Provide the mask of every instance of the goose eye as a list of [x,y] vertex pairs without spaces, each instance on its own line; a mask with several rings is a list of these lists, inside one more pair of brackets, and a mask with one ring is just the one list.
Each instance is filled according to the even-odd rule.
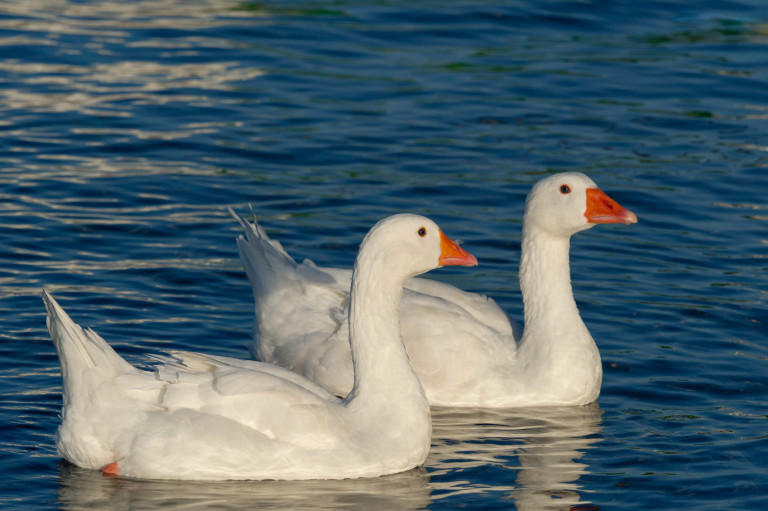
[[420,237],[422,237],[426,236],[427,232],[427,230],[423,227],[421,227],[417,232]]
[[571,192],[571,188],[567,185],[562,185],[560,188],[560,192],[563,194],[567,194]]

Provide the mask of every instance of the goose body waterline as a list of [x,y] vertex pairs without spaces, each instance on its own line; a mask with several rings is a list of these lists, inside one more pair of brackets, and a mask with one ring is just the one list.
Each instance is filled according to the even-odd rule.
[[[599,395],[602,373],[599,351],[578,312],[570,283],[569,250],[571,235],[600,223],[635,223],[638,218],[602,192],[591,179],[580,173],[561,173],[546,178],[535,184],[526,201],[519,277],[524,305],[524,330],[490,298],[430,280],[414,278],[406,283],[401,309],[401,333],[412,364],[432,405],[496,407],[558,405],[580,405],[594,401]],[[350,270],[318,267],[308,260],[298,265],[276,240],[271,240],[257,223],[249,223],[234,213],[244,228],[246,236],[237,238],[241,259],[253,289],[255,307],[253,355],[258,359],[285,367],[302,374],[337,395],[344,395],[352,385],[352,363],[347,342],[346,320]]]
[[346,399],[338,398],[312,382],[284,368],[260,362],[182,352],[153,357],[161,362],[153,371],[140,370],[127,363],[95,332],[78,327],[47,292],[42,293],[48,312],[48,327],[60,358],[64,390],[61,426],[57,433],[57,448],[62,457],[81,467],[104,470],[105,475],[163,479],[330,479],[375,476],[407,470],[422,464],[429,450],[431,430],[429,403],[411,367],[401,340],[398,317],[403,283],[411,277],[442,265],[475,265],[477,260],[448,239],[431,220],[413,215],[397,215],[383,220],[373,227],[361,245],[352,277],[349,320],[351,353],[354,360],[354,385]]

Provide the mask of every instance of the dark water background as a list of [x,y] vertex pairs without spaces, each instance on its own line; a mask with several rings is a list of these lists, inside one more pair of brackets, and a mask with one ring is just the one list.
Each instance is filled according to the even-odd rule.
[[[768,6],[762,1],[366,1],[250,3],[225,0],[107,1],[13,0],[0,3],[0,312],[0,506],[4,509],[242,509],[246,508],[485,509],[760,509],[768,507],[768,348],[765,342],[768,251]],[[320,265],[349,266],[364,232],[381,217],[404,210],[428,215],[479,257],[479,269],[443,269],[429,276],[489,294],[516,317],[522,317],[517,275],[524,196],[538,178],[555,171],[583,171],[641,219],[635,226],[600,226],[573,238],[572,269],[577,302],[604,358],[604,383],[599,402],[592,407],[539,410],[435,410],[433,449],[424,468],[395,476],[351,481],[200,483],[109,480],[59,461],[53,441],[61,402],[58,362],[45,327],[40,288],[50,289],[77,322],[92,326],[132,363],[145,363],[142,353],[178,348],[247,358],[253,301],[233,243],[239,227],[225,211],[228,205],[244,213],[251,202],[264,225],[299,260],[309,256]]]

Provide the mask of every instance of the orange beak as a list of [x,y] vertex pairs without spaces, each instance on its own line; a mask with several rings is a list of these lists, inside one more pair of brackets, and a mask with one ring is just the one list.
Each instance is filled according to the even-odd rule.
[[452,265],[471,266],[477,266],[477,261],[475,257],[463,249],[456,243],[449,238],[440,230],[441,252],[439,260],[439,265],[442,266]]
[[628,225],[637,222],[637,216],[629,210],[623,207],[598,188],[591,188],[586,190],[587,200],[587,205],[585,215],[589,223],[601,224],[608,223],[623,223]]

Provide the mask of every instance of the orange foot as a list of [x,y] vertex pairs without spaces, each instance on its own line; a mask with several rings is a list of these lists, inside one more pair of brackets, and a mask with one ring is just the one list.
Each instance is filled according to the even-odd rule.
[[115,462],[113,462],[104,467],[104,468],[102,473],[104,477],[117,477],[119,472],[118,464]]

